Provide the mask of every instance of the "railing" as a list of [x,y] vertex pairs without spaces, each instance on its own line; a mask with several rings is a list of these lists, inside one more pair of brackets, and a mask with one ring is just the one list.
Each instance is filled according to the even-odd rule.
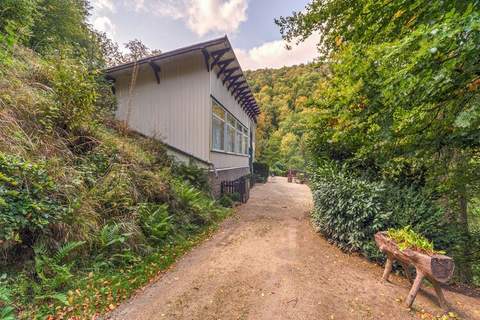
[[222,195],[227,194],[239,193],[239,199],[242,203],[246,203],[247,202],[249,198],[250,184],[250,180],[245,177],[241,177],[241,178],[231,181],[225,181],[221,182],[221,193]]

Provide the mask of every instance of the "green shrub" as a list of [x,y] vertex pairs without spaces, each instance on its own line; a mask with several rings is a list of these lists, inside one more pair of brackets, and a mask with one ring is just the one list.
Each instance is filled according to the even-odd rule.
[[160,204],[162,205],[144,203],[140,205],[139,210],[140,221],[142,229],[144,233],[148,240],[153,242],[157,244],[162,243],[173,230],[173,226],[171,222],[172,218],[169,214],[168,209],[168,204]]
[[288,169],[287,171],[287,166],[283,163],[279,161],[278,161],[274,163],[270,169],[270,173],[271,172],[276,176],[286,176]]
[[232,208],[234,204],[234,202],[228,194],[223,194],[218,201],[220,205],[221,205],[226,208]]
[[262,176],[254,175],[255,179],[255,182],[260,183],[266,183],[268,181],[268,177]]
[[443,220],[443,213],[431,198],[419,190],[408,188],[402,188],[382,182],[368,181],[336,167],[330,165],[326,165],[313,172],[311,185],[314,201],[314,209],[312,215],[314,223],[322,234],[330,241],[346,251],[358,251],[370,259],[381,261],[383,257],[374,243],[374,233],[392,228],[400,228],[410,225],[414,231],[434,241],[440,249],[449,249],[456,240],[454,230],[447,227]]
[[173,166],[173,173],[177,176],[184,179],[188,182],[193,186],[203,191],[208,193],[211,189],[209,181],[208,176],[207,170],[198,167],[194,165],[187,165],[183,163],[178,163]]
[[10,291],[7,287],[6,280],[8,275],[4,274],[0,276],[0,320],[15,320],[15,311],[13,307],[11,306],[12,302],[12,296]]
[[40,233],[45,232],[53,223],[58,222],[66,210],[65,208],[54,196],[58,188],[49,176],[47,172],[44,164],[35,164],[13,156],[10,156],[0,153],[0,242],[9,241],[26,244],[31,246]]
[[258,162],[254,162],[253,165],[253,171],[257,182],[266,182],[268,178],[269,174],[269,168],[268,164]]
[[218,206],[215,200],[205,193],[186,183],[177,179],[173,179],[171,186],[174,196],[176,200],[171,209],[172,218],[176,225],[185,230],[197,230],[213,222],[218,218],[224,216],[226,212],[225,209]]
[[95,103],[97,99],[97,95],[98,84],[94,76],[83,62],[72,59],[62,58],[57,61],[53,61],[46,65],[47,70],[45,72],[54,95],[51,103],[45,105],[42,116],[39,118],[39,122],[48,130],[52,130],[56,127],[64,129],[76,130],[84,126],[88,126],[94,119],[93,115],[95,111]]
[[234,202],[241,202],[241,196],[239,192],[234,192],[230,194],[229,195],[230,199]]

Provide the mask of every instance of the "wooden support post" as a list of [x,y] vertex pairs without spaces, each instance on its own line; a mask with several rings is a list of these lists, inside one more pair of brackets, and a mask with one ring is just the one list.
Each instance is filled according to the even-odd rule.
[[391,273],[393,265],[393,259],[389,256],[388,255],[387,260],[385,266],[385,267],[382,279],[384,281],[388,281],[390,273]]
[[413,278],[409,268],[409,265],[403,262],[400,262],[401,265],[407,278],[411,285],[412,284],[413,284],[414,279]]
[[445,311],[449,311],[449,307],[448,306],[442,290],[439,283],[433,280],[429,279],[431,281],[436,293],[440,307]]
[[424,275],[421,271],[417,269],[417,274],[411,289],[406,299],[406,304],[409,308],[411,307],[420,288]]

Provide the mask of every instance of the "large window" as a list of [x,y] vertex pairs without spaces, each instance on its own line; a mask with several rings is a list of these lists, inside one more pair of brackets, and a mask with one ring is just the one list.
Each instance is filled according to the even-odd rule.
[[213,149],[218,150],[225,150],[225,113],[224,109],[214,103],[213,108],[213,113],[212,126],[213,130],[212,135],[212,143]]
[[248,154],[248,129],[231,114],[227,111],[214,100],[212,100],[212,146],[213,150],[239,154]]

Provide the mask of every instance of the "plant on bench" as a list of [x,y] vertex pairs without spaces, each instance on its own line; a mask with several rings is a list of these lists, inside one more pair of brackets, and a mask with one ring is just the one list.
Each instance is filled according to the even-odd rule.
[[[444,252],[434,250],[433,243],[422,236],[416,233],[408,226],[400,230],[390,229],[386,232],[378,232],[375,236],[375,240],[377,245],[382,252],[387,255],[387,259],[383,276],[383,280],[387,281],[393,265],[393,261],[398,261],[404,270],[407,277],[412,284],[412,287],[407,297],[406,303],[410,308],[419,290],[423,279],[427,278],[432,284],[438,297],[439,303],[444,310],[448,309],[440,284],[445,283],[451,279],[454,269],[454,263],[452,258],[444,255]],[[412,265],[416,270],[416,276],[413,281],[409,269]]]

